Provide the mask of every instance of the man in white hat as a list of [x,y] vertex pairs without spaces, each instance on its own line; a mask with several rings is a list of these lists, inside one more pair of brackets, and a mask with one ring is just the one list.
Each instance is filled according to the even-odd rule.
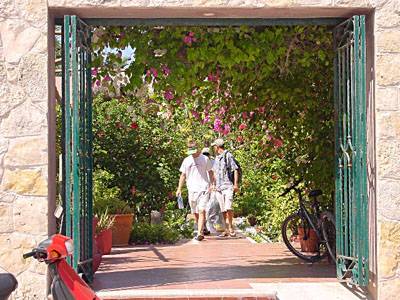
[[190,154],[184,160],[180,168],[181,175],[176,193],[176,197],[181,197],[183,184],[186,181],[188,192],[188,199],[192,214],[194,214],[198,229],[196,240],[200,241],[204,239],[203,231],[205,218],[205,209],[209,198],[210,182],[214,180],[211,163],[208,157],[198,152],[197,142],[193,141],[189,141],[187,144],[188,149],[187,153]]
[[[224,222],[227,215],[229,224],[228,230],[227,230],[219,236],[225,237],[229,235],[228,234],[232,237],[236,235],[233,228],[232,224],[233,216],[233,207],[232,209],[233,202],[234,192],[241,193],[238,187],[239,179],[238,165],[235,162],[231,153],[225,150],[224,143],[224,139],[217,139],[210,145],[214,147],[214,153],[217,155],[215,161],[214,165],[212,169],[214,173],[214,181],[212,181],[212,187],[216,192],[216,197],[219,203],[222,213]],[[230,164],[230,169],[234,171],[234,183],[231,182],[228,176],[227,165]]]

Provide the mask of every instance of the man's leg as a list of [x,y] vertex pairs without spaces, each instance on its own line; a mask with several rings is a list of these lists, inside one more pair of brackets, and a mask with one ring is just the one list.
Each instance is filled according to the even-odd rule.
[[233,188],[231,189],[224,190],[225,207],[227,211],[228,221],[228,232],[230,236],[234,236],[237,234],[234,232],[233,225],[233,199],[234,195]]
[[234,232],[232,224],[233,222],[233,210],[229,210],[227,211],[229,226],[229,230],[230,232]]
[[203,235],[204,224],[205,218],[205,211],[203,210],[199,210],[198,219],[197,226],[198,224],[198,235]]

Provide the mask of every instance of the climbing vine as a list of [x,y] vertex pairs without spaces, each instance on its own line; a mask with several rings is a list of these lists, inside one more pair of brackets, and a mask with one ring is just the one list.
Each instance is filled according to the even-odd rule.
[[[311,189],[317,187],[329,192],[333,190],[333,70],[332,36],[329,28],[322,26],[289,26],[281,27],[267,26],[185,27],[137,26],[133,27],[99,27],[94,29],[93,46],[94,54],[93,65],[93,86],[108,86],[110,91],[122,96],[135,95],[142,99],[159,102],[161,111],[172,116],[186,112],[182,125],[184,130],[207,127],[209,131],[207,138],[222,136],[230,141],[230,147],[246,154],[249,167],[267,166],[278,160],[286,161],[280,176],[284,182],[293,177],[303,177]],[[127,47],[134,49],[131,57],[123,57]],[[116,84],[122,80],[123,84]]]

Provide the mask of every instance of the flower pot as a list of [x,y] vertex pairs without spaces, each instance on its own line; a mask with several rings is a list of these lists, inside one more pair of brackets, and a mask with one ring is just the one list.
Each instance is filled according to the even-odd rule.
[[96,233],[95,237],[95,241],[96,241],[98,249],[104,254],[104,245],[103,234],[103,230],[102,232]]
[[247,219],[250,225],[252,226],[256,225],[257,221],[258,220],[254,217],[248,217]]
[[102,258],[102,252],[98,247],[98,245],[96,240],[94,237],[93,242],[93,274],[96,272],[101,262]]
[[111,253],[112,243],[112,229],[106,229],[102,231],[102,235],[103,251],[103,255],[106,255]]
[[298,230],[300,242],[301,250],[303,252],[316,252],[318,249],[318,243],[319,239],[317,235],[313,229],[309,229],[309,235],[307,239],[308,240],[304,240],[304,232],[303,227],[299,227]]
[[129,243],[130,232],[132,227],[132,222],[134,214],[116,214],[118,215],[113,215],[111,216],[115,217],[115,221],[114,225],[112,229],[112,244],[113,246],[122,245],[128,245]]
[[97,217],[93,217],[92,222],[93,229],[92,230],[94,236],[96,232],[96,230],[97,224],[99,220],[99,218]]

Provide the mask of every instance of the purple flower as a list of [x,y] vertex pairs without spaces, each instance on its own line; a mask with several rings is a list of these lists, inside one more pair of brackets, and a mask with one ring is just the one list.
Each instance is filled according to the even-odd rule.
[[150,68],[150,70],[155,78],[156,77],[158,76],[157,71],[155,68]]
[[191,110],[191,112],[196,119],[200,118],[199,117],[199,115],[197,111]]
[[174,99],[174,95],[170,93],[165,92],[163,93],[165,98],[170,100]]

